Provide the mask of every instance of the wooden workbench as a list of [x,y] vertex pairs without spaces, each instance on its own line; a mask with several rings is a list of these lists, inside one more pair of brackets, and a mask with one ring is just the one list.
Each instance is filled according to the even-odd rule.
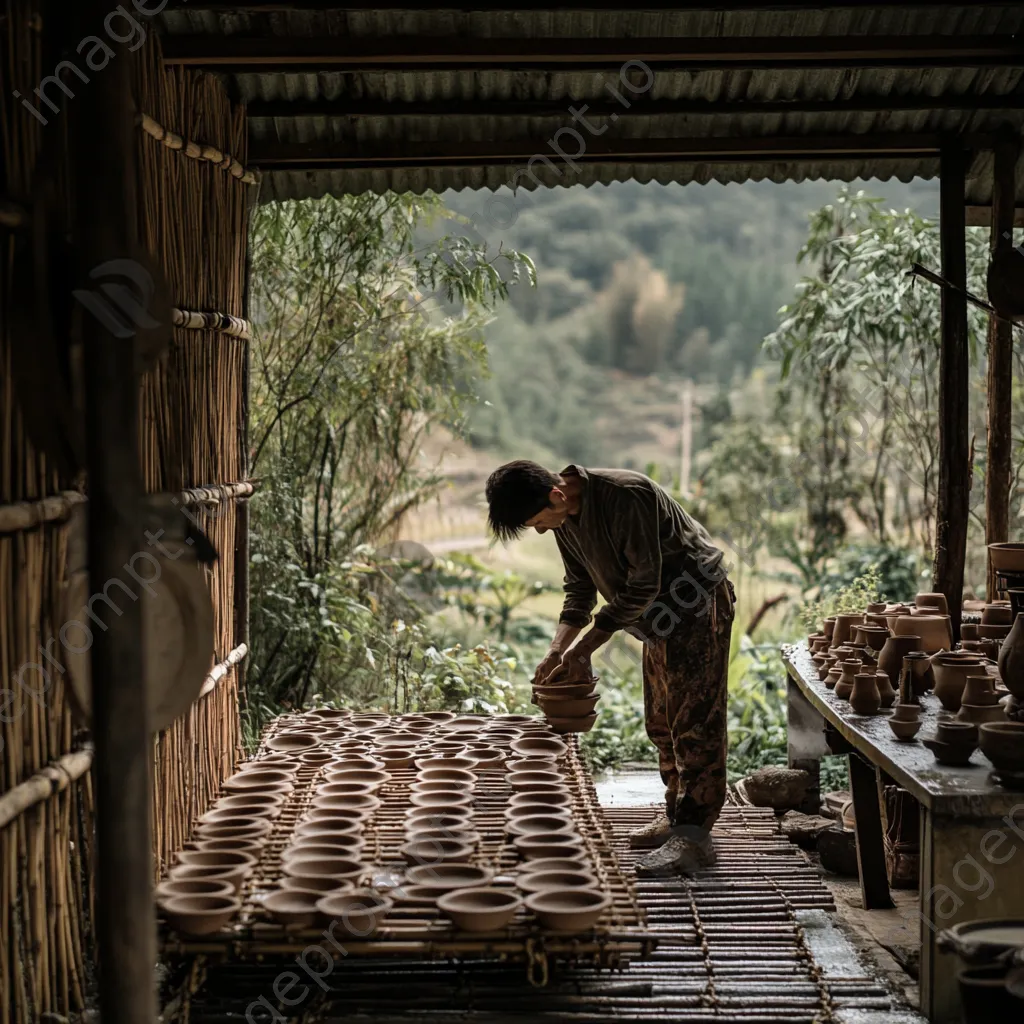
[[854,751],[850,756],[850,780],[857,826],[857,851],[865,908],[891,907],[885,864],[878,773],[879,768],[919,802],[921,862],[919,913],[921,924],[920,1008],[935,1024],[957,1024],[961,1019],[956,977],[958,961],[936,947],[939,932],[961,921],[1024,915],[1024,793],[1007,790],[990,781],[991,763],[977,750],[969,767],[940,766],[919,739],[934,734],[941,706],[931,693],[922,698],[922,728],[914,742],[898,741],[888,726],[888,711],[871,716],[859,716],[820,681],[805,643],[783,647],[783,659],[787,667],[791,766],[814,769],[817,758],[830,751],[824,741],[824,723],[831,725]]

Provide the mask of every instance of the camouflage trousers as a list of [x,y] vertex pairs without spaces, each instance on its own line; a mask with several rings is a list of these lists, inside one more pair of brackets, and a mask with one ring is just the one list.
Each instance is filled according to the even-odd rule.
[[710,830],[720,813],[726,799],[727,710],[728,666],[735,597],[731,582],[724,580],[716,587],[708,614],[680,622],[667,636],[644,644],[643,675],[647,734],[658,750],[661,776],[666,786],[667,816],[675,826],[690,825]]

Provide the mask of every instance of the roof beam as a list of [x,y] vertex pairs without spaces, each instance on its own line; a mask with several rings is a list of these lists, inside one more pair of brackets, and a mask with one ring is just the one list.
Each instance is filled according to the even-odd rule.
[[164,63],[216,68],[238,72],[283,71],[290,69],[332,68],[352,71],[441,70],[484,68],[606,69],[641,60],[652,68],[690,70],[706,69],[907,67],[914,68],[1024,66],[1024,40],[1006,36],[906,36],[641,38],[496,38],[404,36],[253,37],[169,34],[163,37]]
[[624,119],[640,116],[721,115],[864,112],[1020,110],[1024,114],[1024,94],[1004,95],[856,97],[828,100],[792,100],[770,101],[677,99],[636,100],[628,111],[619,102],[576,98],[556,100],[458,100],[402,101],[370,100],[346,97],[287,100],[252,100],[247,105],[248,118],[295,118],[318,117],[352,118],[411,117],[566,117],[570,106],[586,104],[586,117],[608,117],[613,114]]
[[[876,159],[919,159],[939,155],[942,141],[939,135],[891,134],[887,135],[720,138],[592,139],[584,152],[568,154],[567,163],[623,162],[766,162],[863,158]],[[534,174],[531,162],[554,164],[559,155],[549,147],[541,149],[536,138],[448,143],[403,141],[397,144],[363,143],[282,143],[275,140],[250,139],[248,160],[262,170],[414,166],[455,166],[522,165],[521,176]]]

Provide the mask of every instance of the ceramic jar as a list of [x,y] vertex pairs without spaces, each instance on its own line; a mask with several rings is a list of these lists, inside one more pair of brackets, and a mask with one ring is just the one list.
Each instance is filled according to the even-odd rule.
[[835,648],[851,642],[853,638],[853,626],[864,623],[864,616],[861,612],[856,614],[838,614],[835,618],[831,647]]
[[919,704],[901,704],[896,705],[889,721],[890,727],[897,738],[906,741],[912,740],[921,727],[920,715],[921,709]]
[[829,617],[824,619],[822,625],[822,632],[831,642],[833,635],[835,623],[835,617]]
[[981,623],[985,625],[998,625],[1009,626],[1013,624],[1013,618],[1010,606],[1004,603],[991,603],[986,605],[981,618]]
[[945,614],[900,615],[896,620],[893,631],[897,636],[915,635],[920,637],[920,650],[930,653],[935,653],[942,650],[950,650],[952,646],[952,636],[950,618]]
[[879,653],[878,664],[878,669],[887,673],[892,687],[898,687],[903,665],[903,659],[907,654],[919,650],[920,637],[913,635],[904,636],[889,636]]
[[915,604],[918,609],[936,609],[940,615],[948,615],[949,612],[947,599],[944,594],[935,592],[927,593],[923,592],[917,594],[915,598]]
[[934,677],[934,692],[946,710],[954,713],[959,711],[966,682],[968,675],[984,672],[984,660],[966,654],[960,655],[939,653],[932,657],[931,664]]
[[903,702],[908,702],[907,697],[911,694],[916,698],[934,688],[934,677],[930,655],[920,651],[915,651],[904,656],[903,665],[904,674],[901,678],[901,694],[906,684],[908,691],[903,697]]
[[998,656],[998,664],[1003,683],[1018,700],[1024,700],[1024,613],[1018,614],[1009,634],[1003,643]]
[[849,659],[842,662],[840,677],[835,686],[835,695],[842,700],[848,700],[853,691],[856,675],[861,672],[862,664],[860,660]]
[[858,673],[855,677],[852,691],[849,697],[850,706],[854,712],[860,715],[871,715],[878,712],[881,705],[879,692],[877,686],[877,677],[875,673]]
[[881,707],[886,708],[891,707],[896,701],[898,695],[897,690],[893,688],[887,673],[876,669],[875,672],[877,689],[879,694]]
[[841,677],[842,669],[842,664],[836,659],[834,659],[823,681],[825,685],[828,689],[834,689]]

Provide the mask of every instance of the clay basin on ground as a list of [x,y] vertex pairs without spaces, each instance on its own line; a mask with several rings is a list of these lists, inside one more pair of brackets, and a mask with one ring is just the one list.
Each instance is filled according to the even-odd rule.
[[577,870],[561,870],[559,871],[544,871],[530,872],[519,877],[517,884],[524,891],[528,893],[547,892],[562,892],[574,889],[596,889],[598,884],[596,878],[588,872]]
[[592,929],[612,901],[609,895],[590,889],[573,889],[557,892],[548,891],[531,894],[525,901],[527,908],[533,912],[543,926],[552,930],[567,933],[579,933]]
[[372,937],[378,931],[386,916],[394,906],[393,900],[368,890],[357,890],[350,893],[337,893],[326,896],[318,902],[317,909],[323,917],[336,923],[336,931],[341,934],[358,939],[366,939]]
[[159,901],[160,908],[168,922],[176,931],[189,935],[198,936],[213,934],[222,930],[241,908],[241,901],[234,896],[216,895],[180,895],[167,898]]
[[283,873],[290,876],[326,877],[343,880],[356,880],[367,870],[362,862],[353,858],[339,855],[317,856],[302,856],[298,855],[282,863]]
[[512,920],[523,903],[512,891],[487,888],[465,888],[448,893],[437,900],[437,908],[451,919],[456,928],[468,932],[492,932],[505,928]]
[[280,889],[269,893],[262,899],[263,908],[274,921],[286,926],[304,928],[312,927],[319,919],[320,915],[316,905],[324,897],[322,892],[299,889]]
[[982,751],[997,769],[1015,772],[1024,770],[1024,723],[1010,721],[982,723],[979,727],[979,744]]
[[406,879],[413,884],[439,888],[447,891],[461,888],[480,887],[490,881],[492,874],[490,868],[464,863],[440,863],[435,865],[425,864],[410,867],[406,873]]
[[462,862],[469,861],[474,851],[473,844],[449,838],[438,838],[434,839],[419,839],[404,843],[399,849],[408,865],[431,865],[446,862]]

